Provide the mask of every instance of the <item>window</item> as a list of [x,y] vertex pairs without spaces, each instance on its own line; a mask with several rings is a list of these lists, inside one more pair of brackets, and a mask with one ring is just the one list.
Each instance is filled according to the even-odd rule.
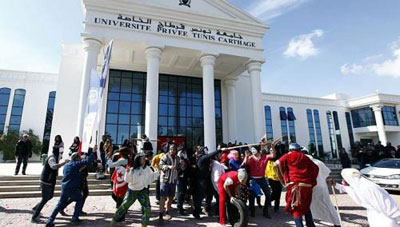
[[320,122],[319,111],[317,110],[313,110],[315,126],[316,133],[317,139],[317,146],[319,154],[319,157],[323,157],[324,155],[323,143],[322,134],[321,126]]
[[9,126],[9,131],[13,131],[14,132],[19,133],[23,110],[24,102],[26,93],[25,89],[19,89],[15,90],[12,108],[11,113],[10,121]]
[[315,136],[314,124],[313,120],[312,111],[309,109],[306,110],[307,118],[309,133],[309,142],[314,144],[315,145],[316,145]]
[[350,144],[353,148],[354,142],[354,137],[352,124],[351,119],[350,113],[348,112],[345,113],[347,126],[349,136]]
[[332,114],[333,112],[333,118],[334,122],[335,130],[337,145],[339,150],[343,148],[341,136],[341,134],[339,120],[339,119],[337,111],[333,111]]
[[[159,102],[159,108],[158,135],[170,137],[182,136],[186,137],[186,144],[188,148],[198,145],[204,144],[203,105],[203,95],[202,78],[196,78],[167,75],[160,75]],[[214,80],[215,94],[215,114],[216,136],[216,143],[222,143],[222,117],[221,94],[221,85],[220,80]]]
[[296,142],[296,138],[295,125],[295,121],[296,119],[292,108],[290,106],[288,109],[287,107],[287,112],[288,120],[289,130],[290,142],[292,143]]
[[0,134],[4,134],[5,122],[8,109],[10,95],[11,89],[7,88],[1,88],[0,91]]
[[396,108],[394,107],[388,106],[384,106],[382,110],[383,119],[384,121],[384,125],[394,126],[398,126],[399,125],[397,117]]
[[50,137],[51,133],[52,123],[54,111],[54,107],[56,95],[56,93],[57,92],[53,91],[49,93],[49,95],[47,109],[45,123],[43,139],[42,153],[47,153],[49,148]]
[[108,88],[108,92],[106,114],[106,128],[105,130],[106,134],[110,136],[114,144],[121,145],[125,139],[129,139],[132,137],[137,137],[138,130],[138,126],[142,126],[142,132],[144,131],[145,111],[146,72],[136,72],[117,70],[110,70],[110,76]]
[[327,111],[326,116],[327,114],[327,120],[329,133],[331,149],[332,157],[336,157],[337,148],[336,143],[335,133],[332,114],[330,111]]
[[354,128],[366,127],[369,126],[376,125],[375,116],[373,111],[372,108],[368,107],[363,108],[354,110],[351,110],[351,112]]
[[271,111],[271,107],[267,105],[267,106],[264,107],[266,127],[266,130],[267,140],[273,140],[273,131],[272,122]]
[[282,140],[283,141],[289,142],[288,141],[288,131],[287,118],[286,111],[284,107],[280,107],[280,112],[281,124]]

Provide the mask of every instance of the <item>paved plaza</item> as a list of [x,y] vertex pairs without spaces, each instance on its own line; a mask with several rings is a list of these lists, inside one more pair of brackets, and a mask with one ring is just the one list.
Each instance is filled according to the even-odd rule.
[[[44,224],[32,224],[30,220],[32,213],[32,209],[41,198],[25,198],[23,199],[4,199],[0,200],[0,226],[4,227],[8,226],[12,227],[21,226],[44,226]],[[110,196],[89,196],[83,209],[89,215],[80,218],[85,221],[79,226],[111,226],[111,221],[115,208],[115,203]],[[343,226],[368,226],[367,222],[365,209],[356,205],[347,195],[337,195],[337,199],[341,212],[341,217],[343,221]],[[294,222],[292,221],[290,216],[283,211],[284,203],[284,192],[281,200],[281,210],[277,213],[272,213],[272,220],[263,218],[261,209],[257,209],[256,218],[250,218],[249,226],[269,226],[273,227],[290,226],[294,226]],[[166,222],[164,226],[217,226],[218,217],[209,217],[203,216],[203,220],[196,220],[189,216],[180,216],[174,209],[173,218],[170,222]],[[125,222],[115,226],[140,226],[141,212],[140,205],[137,201],[130,209]],[[42,217],[41,219],[44,223],[58,200],[58,196],[49,201],[42,211]],[[158,207],[155,202],[155,195],[151,196],[152,211],[151,222],[150,226],[156,226],[158,214]],[[5,164],[0,164],[0,176],[11,175],[14,164],[10,162]],[[36,175],[40,173],[41,167],[40,163],[34,163],[29,165],[27,173],[29,174]],[[68,226],[71,216],[65,217],[59,215],[56,220],[56,226]],[[400,203],[400,193],[391,194],[397,202]],[[72,205],[65,210],[67,214],[72,215],[74,206]],[[317,226],[332,226],[326,223],[317,223]],[[332,194],[331,199],[335,205],[335,200]],[[186,206],[189,213],[190,207]]]

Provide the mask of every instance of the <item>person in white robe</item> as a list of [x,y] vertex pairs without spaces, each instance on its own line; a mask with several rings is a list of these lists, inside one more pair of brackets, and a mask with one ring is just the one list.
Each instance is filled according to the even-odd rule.
[[311,207],[310,207],[312,215],[314,219],[331,223],[336,227],[341,226],[340,220],[337,211],[333,205],[329,194],[328,185],[326,181],[331,171],[321,160],[315,159],[311,156],[307,155],[319,168],[319,171],[317,179],[317,185],[313,189],[312,200]]
[[341,174],[344,180],[345,185],[337,184],[333,182],[336,188],[341,192],[346,192],[352,199],[355,202],[359,205],[367,209],[367,216],[370,227],[399,227],[398,223],[400,220],[400,209],[393,198],[389,194],[388,192],[376,184],[361,175],[361,174],[358,170],[351,168],[346,168],[348,169],[343,169]]

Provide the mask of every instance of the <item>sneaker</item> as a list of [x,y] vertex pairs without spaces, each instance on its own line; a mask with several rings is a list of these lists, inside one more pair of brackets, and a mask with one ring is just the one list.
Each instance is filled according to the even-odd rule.
[[182,208],[179,209],[179,214],[183,216],[187,216],[187,215],[184,209]]
[[86,212],[82,211],[80,212],[80,216],[87,216],[88,214]]
[[44,227],[54,227],[56,225],[53,223],[46,223],[46,226]]
[[31,219],[31,223],[36,223],[37,224],[41,223],[40,217],[38,216],[36,217],[32,217]]
[[22,175],[26,175],[25,171],[24,173],[23,171]]
[[19,173],[14,173],[15,176],[19,175],[17,174]]
[[201,220],[201,218],[199,214],[193,214],[193,217],[198,220]]
[[166,213],[164,217],[165,217],[165,220],[169,221],[170,219],[171,221],[172,217],[169,213]]
[[68,214],[66,214],[64,210],[61,210],[59,213],[63,216],[68,216]]
[[163,225],[164,224],[164,220],[162,216],[160,216],[158,220],[158,225]]

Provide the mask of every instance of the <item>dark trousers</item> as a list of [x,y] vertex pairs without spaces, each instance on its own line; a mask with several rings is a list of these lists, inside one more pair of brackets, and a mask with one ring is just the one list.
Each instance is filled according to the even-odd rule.
[[116,203],[116,208],[118,209],[121,205],[124,199],[124,198],[117,197],[113,192],[112,197],[113,199]]
[[[83,176],[80,189],[82,196],[82,201],[83,199],[82,205],[82,209],[89,194],[89,190],[88,186],[87,179],[88,178],[84,177]],[[73,202],[75,201],[70,198],[67,203],[65,207],[62,209],[64,209]]]
[[179,209],[183,208],[183,204],[184,202],[185,196],[187,189],[187,178],[179,177],[177,183],[177,205]]
[[17,161],[15,172],[15,174],[18,174],[20,169],[21,163],[23,163],[22,173],[24,174],[26,171],[29,156],[27,155],[20,155],[18,156],[16,161]]
[[212,201],[215,196],[216,199],[215,210],[215,214],[218,214],[219,212],[219,196],[217,191],[215,191],[214,187],[213,187],[211,179],[207,180],[208,184],[207,182],[206,199],[206,211],[210,213],[211,211],[212,213]]
[[75,201],[76,203],[74,213],[72,219],[73,220],[77,220],[82,209],[84,202],[84,200],[80,189],[78,188],[74,188],[72,189],[63,189],[61,190],[60,199],[52,213],[47,222],[50,223],[54,223],[54,221],[58,213],[66,207],[71,201]]
[[160,179],[159,177],[156,181],[156,200],[159,201],[160,201]]
[[206,209],[208,213],[212,212],[212,202],[213,198],[215,198],[217,202],[215,205],[214,212],[214,214],[218,216],[219,214],[219,196],[217,190],[216,192],[211,182],[211,188],[209,188],[207,189],[206,202]]
[[278,210],[280,205],[280,201],[282,189],[282,183],[281,185],[280,181],[277,181],[269,179],[269,183],[272,189],[271,197],[271,201],[274,201],[274,209],[277,210]]
[[[311,211],[308,211],[305,215],[306,226],[309,227],[315,227],[315,226],[312,215]],[[302,221],[302,217],[298,217],[300,218],[294,218],[295,223],[296,227],[302,227],[304,226]]]
[[202,202],[205,197],[206,192],[207,188],[207,180],[205,179],[199,179],[195,182],[196,188],[195,186],[194,204],[195,207],[194,212],[195,215],[200,215]]
[[[268,208],[271,204],[270,194],[268,182],[265,177],[257,179],[252,178],[250,178],[255,180],[257,184],[259,184],[266,198],[264,206],[264,211],[268,210]],[[256,195],[254,192],[250,192],[249,201],[250,210],[253,214],[255,211],[255,205],[254,207]]]
[[[113,176],[113,174],[115,170],[115,168],[110,168],[110,176]],[[110,181],[111,189],[113,189],[113,185],[114,183],[112,179],[110,177]]]
[[38,217],[41,211],[46,203],[53,198],[55,186],[53,185],[48,185],[41,183],[40,186],[41,186],[41,190],[42,198],[40,202],[34,207],[34,212],[32,218],[34,218]]

